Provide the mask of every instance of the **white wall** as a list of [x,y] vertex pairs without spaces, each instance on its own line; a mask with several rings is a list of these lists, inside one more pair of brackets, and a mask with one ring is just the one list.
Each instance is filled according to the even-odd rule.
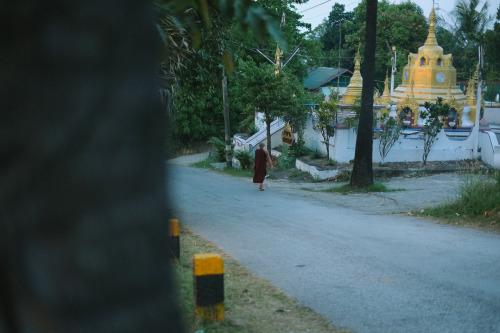
[[[433,145],[427,159],[429,161],[463,160],[472,158],[473,141],[471,135],[464,140],[452,140],[446,135],[444,131],[441,131]],[[422,161],[423,151],[423,141],[418,131],[410,130],[405,130],[406,137],[402,135],[397,143],[391,149],[385,159],[385,162],[413,162]],[[334,137],[330,139],[330,158],[340,163],[346,163],[354,159],[356,139],[356,132],[352,129],[340,129],[336,128]],[[304,133],[304,137],[307,147],[312,150],[317,150],[326,155],[326,149],[321,135],[312,127],[313,121],[309,119]],[[375,163],[382,161],[379,152],[379,139],[373,139],[373,154],[372,158]]]
[[480,156],[484,162],[496,169],[500,169],[500,146],[498,140],[498,136],[492,131],[485,131],[479,133],[479,145],[481,148]]
[[496,107],[485,107],[484,116],[484,118],[488,124],[500,124],[500,108]]
[[[453,139],[447,136],[445,131],[441,131],[433,145],[426,161],[442,161],[472,159],[473,141],[472,135],[466,136],[459,140]],[[385,162],[417,162],[422,161],[424,144],[419,131],[410,129],[403,132],[407,136],[401,135],[399,141],[394,145],[385,158]],[[352,129],[335,128],[335,134],[330,140],[330,158],[340,163],[347,163],[355,158],[356,132]],[[484,162],[500,170],[500,147],[497,135],[492,131],[480,132],[479,143],[481,150],[480,155]],[[314,127],[314,121],[309,116],[304,133],[305,145],[313,151],[317,150],[326,156],[326,148],[322,137]],[[248,149],[253,153],[260,142],[265,142],[266,138],[265,128],[247,140],[235,137],[235,150],[244,148]],[[282,145],[281,134],[285,125],[283,121],[277,120],[273,128],[271,139],[273,148]],[[373,139],[373,153],[372,158],[374,163],[382,162],[379,152],[379,139]],[[500,109],[497,111],[489,110],[488,114],[495,116],[500,113]]]

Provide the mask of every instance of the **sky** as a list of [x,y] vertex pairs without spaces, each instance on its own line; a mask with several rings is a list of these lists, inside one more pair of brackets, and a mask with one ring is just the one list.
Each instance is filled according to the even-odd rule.
[[[295,4],[298,13],[303,15],[302,22],[311,23],[313,29],[322,22],[324,18],[327,18],[334,4],[336,3],[345,4],[345,11],[351,11],[358,6],[361,0],[310,0],[304,4]],[[451,22],[451,12],[453,9],[455,2],[454,0],[434,0],[435,4],[436,14]],[[423,9],[424,15],[428,18],[433,5],[433,0],[411,0]],[[487,0],[489,3],[489,10],[492,16],[496,17],[496,11],[500,4],[500,0]],[[399,3],[404,2],[407,0],[388,0],[392,3]],[[480,6],[482,6],[486,0],[480,0]]]

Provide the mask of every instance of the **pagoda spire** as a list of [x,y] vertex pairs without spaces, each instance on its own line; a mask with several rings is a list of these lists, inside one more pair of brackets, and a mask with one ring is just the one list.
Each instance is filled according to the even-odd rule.
[[363,80],[360,70],[360,63],[361,59],[360,52],[360,46],[358,46],[358,50],[355,59],[355,63],[354,72],[352,76],[349,84],[341,100],[341,104],[346,104],[353,105],[357,97],[361,95]]
[[383,105],[387,105],[391,102],[388,85],[389,85],[388,73],[386,69],[386,76],[384,84],[384,89],[383,94],[380,101],[382,104]]
[[435,13],[434,7],[433,5],[429,18],[429,25],[430,23],[429,33],[426,41],[423,46],[438,46],[438,45],[435,33],[435,28],[437,21],[437,16]]
[[362,83],[362,79],[360,69],[360,63],[361,59],[360,52],[360,46],[358,46],[358,50],[355,56],[355,64],[354,71],[353,75],[351,79],[351,82],[360,83]]

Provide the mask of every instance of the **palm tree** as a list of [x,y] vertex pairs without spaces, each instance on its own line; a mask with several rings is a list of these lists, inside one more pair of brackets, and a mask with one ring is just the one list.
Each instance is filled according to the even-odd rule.
[[455,7],[451,13],[454,18],[456,23],[455,28],[455,35],[457,36],[458,40],[463,46],[467,46],[473,43],[475,47],[482,39],[488,25],[492,21],[493,17],[488,13],[489,7],[488,1],[485,1],[481,8],[480,6],[480,0],[458,0],[455,5]]
[[454,9],[451,13],[455,23],[452,31],[456,39],[456,47],[454,50],[454,57],[456,58],[457,78],[463,80],[470,78],[476,67],[477,61],[477,47],[482,43],[486,28],[493,18],[488,12],[489,8],[488,0],[486,0],[481,7],[480,0],[458,0],[455,5]]

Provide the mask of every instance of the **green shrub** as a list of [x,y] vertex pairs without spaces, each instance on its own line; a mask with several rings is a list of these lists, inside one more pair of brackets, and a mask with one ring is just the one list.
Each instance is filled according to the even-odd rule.
[[238,150],[235,155],[235,156],[240,162],[242,169],[247,170],[245,169],[250,169],[253,163],[253,159],[251,155],[247,149],[241,149],[243,150]]
[[341,171],[335,178],[337,181],[342,182],[346,182],[350,181],[351,177],[351,173],[353,173],[349,170],[343,170],[345,171]]
[[437,103],[433,103],[425,102],[425,110],[420,113],[421,118],[424,119],[424,124],[423,128],[422,137],[424,142],[423,163],[425,165],[427,161],[427,158],[434,143],[438,139],[437,137],[439,133],[444,126],[444,120],[448,115],[450,111],[450,107],[448,104],[444,103],[442,98],[438,97],[437,99]]
[[292,148],[293,154],[296,158],[301,157],[306,155],[311,152],[310,151],[305,145],[305,141],[302,137],[298,137],[300,138],[295,143]]
[[324,156],[321,152],[316,149],[314,152],[313,151],[311,157],[314,159],[320,159],[324,157]]
[[217,155],[219,162],[225,162],[226,160],[226,147],[224,141],[216,137],[212,137],[206,142],[213,145],[217,152]]
[[384,184],[375,182],[374,184],[368,187],[362,188],[354,188],[347,184],[346,185],[333,187],[321,190],[323,192],[330,192],[343,194],[356,193],[382,192],[392,192],[399,191],[401,190],[393,189],[388,189]]
[[295,158],[289,146],[285,145],[282,145],[281,154],[278,159],[278,164],[279,168],[284,169],[288,169],[294,166],[295,162]]
[[336,166],[338,165],[338,161],[335,160],[330,158],[328,164],[328,165],[332,166]]
[[381,165],[383,165],[385,161],[385,157],[386,157],[393,146],[399,139],[402,129],[400,125],[397,120],[393,117],[384,114],[381,118],[381,120],[384,124],[380,133],[379,142],[379,152],[382,160]]
[[498,207],[500,200],[500,173],[496,172],[492,177],[483,177],[475,175],[469,175],[465,178],[463,183],[460,188],[459,194],[459,198],[455,204],[458,213],[470,216],[477,216],[482,215],[486,212]]

